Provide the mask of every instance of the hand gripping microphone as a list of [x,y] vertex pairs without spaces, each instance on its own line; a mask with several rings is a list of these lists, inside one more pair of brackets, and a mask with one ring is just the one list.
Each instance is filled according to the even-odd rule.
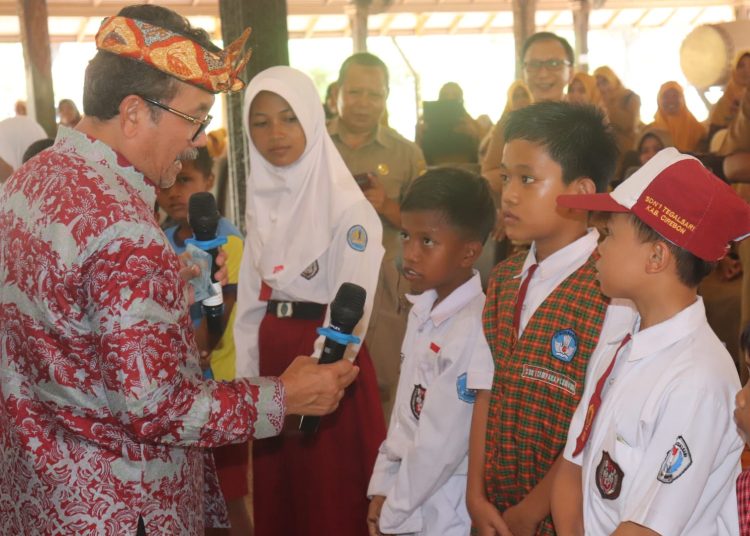
[[[351,334],[354,328],[363,316],[366,293],[365,289],[355,284],[346,282],[342,284],[330,306],[330,326],[318,328],[317,333],[326,337],[318,364],[326,364],[333,363],[342,359],[348,344],[361,342],[359,338]],[[314,416],[306,416],[301,419],[299,429],[305,433],[314,433],[318,428],[320,421],[320,417]]]
[[210,192],[199,192],[190,196],[188,204],[188,222],[194,233],[194,237],[185,241],[212,255],[211,276],[212,286],[216,294],[202,301],[202,309],[207,321],[210,348],[216,346],[223,333],[223,315],[224,311],[222,289],[220,283],[216,282],[214,275],[217,270],[216,259],[219,252],[217,248],[227,242],[226,237],[217,237],[218,224],[221,217],[218,211],[215,198]]

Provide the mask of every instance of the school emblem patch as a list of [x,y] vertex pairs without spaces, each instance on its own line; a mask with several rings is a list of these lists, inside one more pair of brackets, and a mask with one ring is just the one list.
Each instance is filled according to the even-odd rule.
[[469,404],[473,404],[476,399],[476,390],[467,388],[467,373],[462,373],[457,379],[456,386],[459,400],[460,400]]
[[368,239],[366,230],[360,225],[354,225],[347,231],[347,242],[350,247],[356,251],[363,252],[366,248]]
[[660,482],[670,484],[686,472],[692,463],[692,458],[687,444],[682,435],[678,437],[671,449],[667,452],[666,456],[660,468],[657,478]]
[[607,451],[602,451],[602,458],[596,469],[595,478],[597,487],[603,499],[610,500],[616,499],[619,495],[621,491],[624,474],[618,464],[612,459]]
[[307,280],[310,280],[318,274],[319,268],[318,261],[316,260],[304,270],[300,275]]
[[415,418],[419,420],[423,405],[426,392],[426,388],[419,384],[414,386],[414,388],[411,397],[410,404],[411,410]]
[[561,329],[554,334],[551,340],[551,352],[553,357],[567,363],[571,362],[576,354],[578,347],[578,342],[577,337],[574,331],[570,329]]

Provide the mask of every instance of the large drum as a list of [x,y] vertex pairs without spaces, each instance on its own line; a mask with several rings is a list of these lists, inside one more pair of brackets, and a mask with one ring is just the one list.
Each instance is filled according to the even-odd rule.
[[708,87],[724,85],[728,80],[736,54],[741,50],[750,49],[750,21],[743,20],[725,23],[704,25],[697,27],[685,37],[681,46],[680,55],[680,61],[682,70],[689,83],[699,89],[707,89]]

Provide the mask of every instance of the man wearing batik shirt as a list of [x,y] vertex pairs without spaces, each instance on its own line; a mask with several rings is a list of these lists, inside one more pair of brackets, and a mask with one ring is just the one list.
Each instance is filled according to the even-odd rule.
[[0,516],[0,534],[149,534],[203,535],[204,520],[215,506],[203,507],[204,448],[278,434],[286,413],[323,414],[333,410],[357,371],[347,362],[318,367],[311,358],[300,357],[278,378],[254,378],[222,383],[202,380],[180,263],[153,217],[157,188],[171,186],[184,160],[207,142],[204,132],[216,92],[242,89],[237,73],[245,63],[240,53],[246,36],[223,51],[212,45],[205,31],[193,29],[183,17],[156,5],[125,7],[118,16],[105,19],[96,39],[99,51],[87,68],[84,89],[84,118],[74,130],[62,128],[54,146],[19,169],[4,185],[0,195]]

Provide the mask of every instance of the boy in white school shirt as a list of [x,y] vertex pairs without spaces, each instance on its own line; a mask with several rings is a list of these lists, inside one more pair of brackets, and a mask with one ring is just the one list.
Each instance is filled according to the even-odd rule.
[[738,534],[737,508],[734,484],[739,471],[742,444],[729,411],[740,382],[732,359],[708,325],[702,300],[695,291],[699,282],[728,250],[728,243],[750,235],[750,206],[692,157],[669,148],[662,151],[610,194],[559,196],[558,206],[611,212],[597,267],[602,292],[608,296],[633,300],[640,315],[636,325],[613,338],[591,358],[585,391],[570,426],[563,462],[553,485],[552,511],[557,534],[699,536]]
[[413,305],[408,318],[407,331],[402,347],[402,364],[396,399],[387,436],[380,448],[368,489],[371,502],[367,520],[371,536],[382,534],[412,534],[442,536],[466,536],[470,530],[470,521],[465,504],[468,440],[475,393],[466,384],[490,388],[493,374],[492,358],[482,328],[482,311],[485,299],[478,272],[472,268],[495,221],[495,210],[486,180],[468,172],[451,168],[439,168],[427,172],[412,183],[401,201],[403,260],[403,275],[410,282],[414,295],[407,296]]

